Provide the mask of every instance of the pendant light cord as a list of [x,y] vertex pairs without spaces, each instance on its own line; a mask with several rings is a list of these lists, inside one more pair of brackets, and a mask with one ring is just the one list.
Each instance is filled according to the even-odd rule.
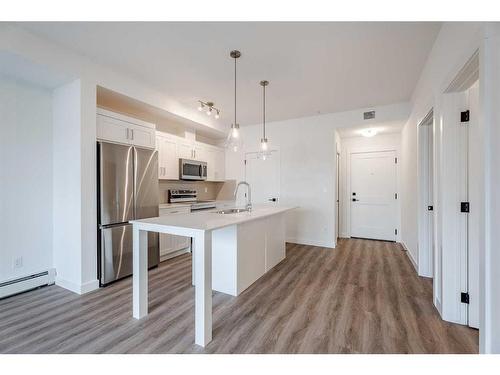
[[266,111],[266,102],[265,98],[266,92],[265,87],[267,86],[263,85],[263,137],[265,140],[266,136],[266,126],[265,121],[266,115],[265,117]]
[[237,85],[237,81],[236,83],[237,77],[237,70],[236,72],[237,66],[236,67],[237,62],[237,58],[234,58],[234,126],[236,129],[237,109],[237,104],[236,106],[237,100],[237,89],[236,91]]

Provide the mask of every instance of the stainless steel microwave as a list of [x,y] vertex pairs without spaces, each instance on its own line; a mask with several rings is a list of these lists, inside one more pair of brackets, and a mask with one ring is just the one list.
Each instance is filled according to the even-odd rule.
[[182,180],[207,180],[207,163],[202,161],[193,160],[187,159],[179,159],[179,178]]

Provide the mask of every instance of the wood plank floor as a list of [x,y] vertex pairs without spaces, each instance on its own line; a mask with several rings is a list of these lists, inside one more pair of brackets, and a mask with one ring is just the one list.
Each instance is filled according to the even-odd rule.
[[341,240],[336,250],[293,244],[287,244],[287,258],[237,298],[214,292],[213,341],[204,349],[194,345],[194,289],[191,285],[191,256],[184,255],[163,263],[150,273],[150,316],[138,322],[132,318],[131,278],[83,296],[76,295],[54,285],[0,300],[0,353],[478,353],[478,331],[442,321],[432,303],[432,281],[418,277],[400,245],[386,242],[352,239]]

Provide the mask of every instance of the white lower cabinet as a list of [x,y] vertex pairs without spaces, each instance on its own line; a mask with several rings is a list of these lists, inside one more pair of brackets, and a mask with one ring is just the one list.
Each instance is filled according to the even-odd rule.
[[[160,262],[184,253],[190,251],[191,241],[190,237],[181,236],[165,234],[160,233]],[[159,215],[161,216],[190,213],[190,206],[185,207],[173,208],[160,209]]]
[[235,296],[240,294],[258,279],[282,261],[285,257],[285,218],[283,214],[277,214],[269,217],[219,229],[212,233],[212,288],[217,291]]

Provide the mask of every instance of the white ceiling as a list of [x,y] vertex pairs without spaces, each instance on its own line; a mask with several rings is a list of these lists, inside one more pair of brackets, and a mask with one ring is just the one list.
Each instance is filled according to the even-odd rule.
[[374,125],[361,125],[337,129],[340,137],[343,138],[358,137],[362,136],[362,131],[366,129],[374,129],[377,135],[389,134],[400,133],[404,125],[404,121],[391,121],[391,122],[372,124]]
[[243,53],[238,62],[238,122],[244,125],[260,123],[262,107],[260,80],[265,79],[270,81],[267,91],[267,120],[272,121],[395,103],[409,100],[440,27],[440,23],[360,23],[310,23],[306,22],[296,23],[202,23],[198,22],[186,23],[99,23],[79,22],[75,23],[23,23],[19,25],[85,55],[96,62],[107,65],[142,80],[169,95],[195,112],[198,100],[213,101],[223,112],[220,121],[230,124],[233,114],[233,60],[228,56],[231,49],[238,49]]

